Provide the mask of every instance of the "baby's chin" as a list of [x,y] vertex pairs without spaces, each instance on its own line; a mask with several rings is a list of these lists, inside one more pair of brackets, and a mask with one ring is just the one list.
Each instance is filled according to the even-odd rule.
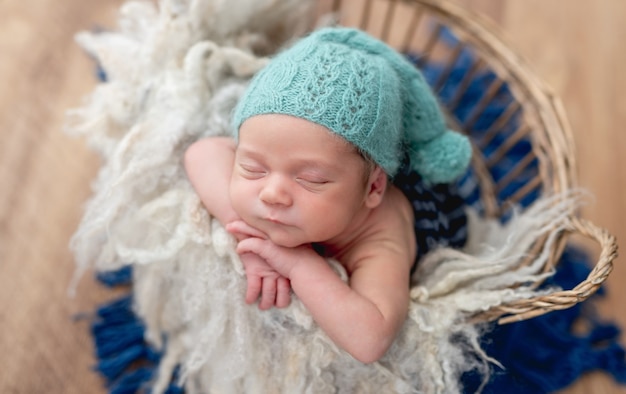
[[315,241],[308,240],[304,232],[301,228],[295,225],[289,225],[269,222],[266,220],[260,219],[256,217],[251,217],[249,223],[267,236],[268,239],[278,246],[289,248],[294,248],[303,245],[309,245]]
[[308,242],[302,242],[302,240],[296,239],[292,237],[287,237],[280,235],[273,236],[272,234],[268,234],[269,239],[276,245],[279,246],[287,248],[294,248],[300,246],[304,244],[308,244]]
[[268,237],[275,245],[287,248],[293,248],[305,245],[312,244],[309,240],[305,239],[301,236],[297,236],[293,234],[288,231],[282,231],[275,229],[268,229],[265,233]]

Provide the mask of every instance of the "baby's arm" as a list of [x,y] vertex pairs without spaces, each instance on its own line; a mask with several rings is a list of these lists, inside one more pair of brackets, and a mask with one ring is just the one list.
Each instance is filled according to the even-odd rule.
[[229,186],[232,173],[236,147],[233,139],[226,137],[212,137],[197,141],[188,148],[185,154],[185,169],[192,185],[206,209],[224,225],[237,220],[238,216],[233,209],[229,197]]
[[[185,167],[189,180],[209,213],[215,217],[225,226],[239,219],[231,204],[229,196],[229,187],[235,155],[235,143],[233,139],[226,137],[212,137],[197,141],[188,148],[185,154]],[[245,269],[247,281],[246,303],[254,303],[260,296],[259,309],[268,309],[274,306],[281,308],[287,306],[290,302],[290,282],[279,274],[260,257],[252,253],[247,253],[240,256]],[[248,233],[232,232],[240,240],[252,235],[263,236],[259,232],[247,226]]]
[[391,345],[408,312],[409,292],[408,280],[410,268],[403,260],[404,256],[381,250],[376,255],[362,261],[351,274],[348,287],[343,281],[337,281],[337,275],[328,269],[328,265],[311,267],[301,265],[289,276],[295,293],[301,298],[318,323],[334,341],[361,362],[367,363],[376,361],[383,356]]
[[410,271],[410,258],[406,252],[384,242],[371,244],[352,270],[349,285],[342,281],[325,260],[308,247],[288,248],[280,247],[259,238],[250,238],[239,243],[238,252],[250,251],[257,253],[282,275],[290,279],[292,288],[320,326],[336,344],[345,350],[358,360],[365,363],[374,362],[383,356],[392,343],[407,314],[409,301],[408,279]]

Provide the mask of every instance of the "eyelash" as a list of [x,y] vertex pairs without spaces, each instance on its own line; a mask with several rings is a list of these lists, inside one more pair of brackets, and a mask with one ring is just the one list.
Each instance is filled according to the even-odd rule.
[[266,171],[261,168],[258,168],[253,166],[249,166],[244,164],[240,164],[240,168],[242,169],[244,173],[250,175],[259,176],[265,174]]
[[322,190],[323,190],[324,186],[328,184],[330,182],[325,180],[316,181],[308,180],[301,178],[297,178],[296,181],[305,189],[311,192],[318,192]]
[[311,180],[300,178],[296,178],[300,181],[308,184],[319,185],[323,185],[328,183],[328,181],[324,180]]

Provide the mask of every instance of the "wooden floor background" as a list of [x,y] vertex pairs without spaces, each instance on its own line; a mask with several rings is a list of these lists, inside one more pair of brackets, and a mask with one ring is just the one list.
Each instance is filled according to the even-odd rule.
[[[90,194],[90,182],[98,168],[98,160],[82,143],[61,133],[65,110],[78,105],[95,84],[94,66],[72,40],[77,31],[97,26],[114,27],[115,14],[122,0],[85,1],[81,0],[1,0],[0,5],[0,393],[104,393],[101,380],[89,370],[94,363],[88,323],[79,316],[112,295],[86,277],[80,284],[76,299],[67,298],[66,291],[74,269],[67,244],[80,219],[83,204]],[[532,67],[562,98],[575,134],[580,185],[590,190],[597,199],[583,211],[585,217],[608,229],[621,240],[626,240],[626,166],[623,162],[626,151],[626,0],[452,0],[486,16],[502,29],[504,36]],[[626,327],[626,270],[620,257],[607,285],[608,296],[599,306],[602,314]],[[581,379],[563,393],[611,393],[626,392],[605,375],[594,373]]]

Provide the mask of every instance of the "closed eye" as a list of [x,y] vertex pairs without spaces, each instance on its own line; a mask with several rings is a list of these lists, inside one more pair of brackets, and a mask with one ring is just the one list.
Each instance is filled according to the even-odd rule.
[[309,178],[304,178],[300,177],[296,179],[298,183],[299,183],[303,186],[308,189],[313,189],[317,190],[330,183],[331,182],[325,179]]
[[330,181],[324,180],[320,180],[304,179],[300,179],[304,182],[314,184],[325,184],[329,182]]
[[256,166],[247,164],[239,163],[239,167],[243,176],[245,177],[252,178],[256,179],[262,177],[267,174],[264,168]]

